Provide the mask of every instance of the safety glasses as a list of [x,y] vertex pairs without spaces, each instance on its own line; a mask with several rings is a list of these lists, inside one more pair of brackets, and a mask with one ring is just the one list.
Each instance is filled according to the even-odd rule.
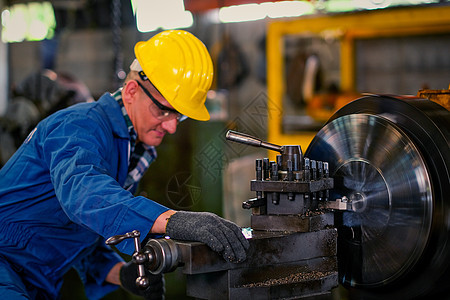
[[186,117],[188,116],[183,115],[174,109],[166,106],[162,104],[154,98],[150,92],[137,80],[136,81],[141,88],[144,92],[151,100],[153,102],[154,106],[150,106],[150,110],[154,117],[161,121],[167,121],[175,119],[179,122],[181,122],[188,118]]

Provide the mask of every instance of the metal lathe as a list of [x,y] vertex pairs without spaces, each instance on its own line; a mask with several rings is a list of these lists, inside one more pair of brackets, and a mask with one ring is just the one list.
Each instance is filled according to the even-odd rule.
[[109,244],[116,244],[125,238],[136,238],[136,251],[132,259],[140,266],[141,284],[145,285],[144,266],[153,273],[168,272],[178,267],[186,274],[188,296],[201,299],[332,299],[332,290],[341,285],[347,290],[349,299],[445,299],[450,296],[450,112],[443,106],[427,99],[383,95],[367,95],[348,104],[336,112],[316,135],[305,152],[297,145],[275,145],[232,130],[227,133],[227,140],[265,148],[279,153],[275,162],[263,157],[255,161],[255,179],[249,184],[256,197],[243,202],[243,209],[252,209],[251,226],[243,230],[250,243],[247,261],[236,264],[230,263],[201,243],[158,239],[153,240],[142,250],[139,244],[139,234],[135,232],[109,239]]

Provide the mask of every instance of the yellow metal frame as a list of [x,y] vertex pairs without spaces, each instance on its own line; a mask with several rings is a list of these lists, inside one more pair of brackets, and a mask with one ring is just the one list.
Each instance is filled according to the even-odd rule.
[[[269,116],[268,127],[268,141],[279,145],[298,144],[305,150],[316,133],[312,132],[304,132],[296,134],[284,134],[281,127],[283,114],[283,107],[282,102],[285,92],[283,36],[294,34],[322,34],[328,32],[333,32],[339,36],[341,54],[341,90],[345,92],[352,92],[355,88],[355,54],[354,43],[355,39],[366,39],[370,38],[429,34],[450,32],[450,6],[431,7],[417,7],[397,9],[390,9],[311,17],[288,21],[269,22],[267,36],[267,63],[268,107]],[[271,112],[281,112],[281,113],[271,114]]]

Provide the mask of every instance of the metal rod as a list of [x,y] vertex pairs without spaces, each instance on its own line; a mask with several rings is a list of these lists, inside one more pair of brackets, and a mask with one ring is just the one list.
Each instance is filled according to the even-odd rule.
[[283,147],[278,145],[272,144],[261,140],[255,137],[242,133],[240,133],[235,131],[229,130],[226,134],[226,139],[232,141],[244,144],[250,145],[256,147],[260,147],[268,149],[282,153],[283,149]]

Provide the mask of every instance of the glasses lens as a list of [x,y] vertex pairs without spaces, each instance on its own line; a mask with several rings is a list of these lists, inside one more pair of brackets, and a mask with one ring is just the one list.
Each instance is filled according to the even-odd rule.
[[176,119],[180,122],[186,119],[187,117],[184,116],[177,112],[175,112],[163,110],[159,108],[153,103],[154,104],[150,105],[150,110],[154,117],[161,121],[167,121],[171,120]]
[[178,119],[178,122],[181,122],[189,118],[185,115],[181,115],[181,113]]
[[166,107],[157,101],[145,87],[138,81],[137,82],[138,84],[144,92],[150,99],[153,103],[150,106],[150,110],[153,115],[158,119],[162,121],[166,121],[176,119],[180,122],[188,118],[182,115],[174,109],[167,107]]

